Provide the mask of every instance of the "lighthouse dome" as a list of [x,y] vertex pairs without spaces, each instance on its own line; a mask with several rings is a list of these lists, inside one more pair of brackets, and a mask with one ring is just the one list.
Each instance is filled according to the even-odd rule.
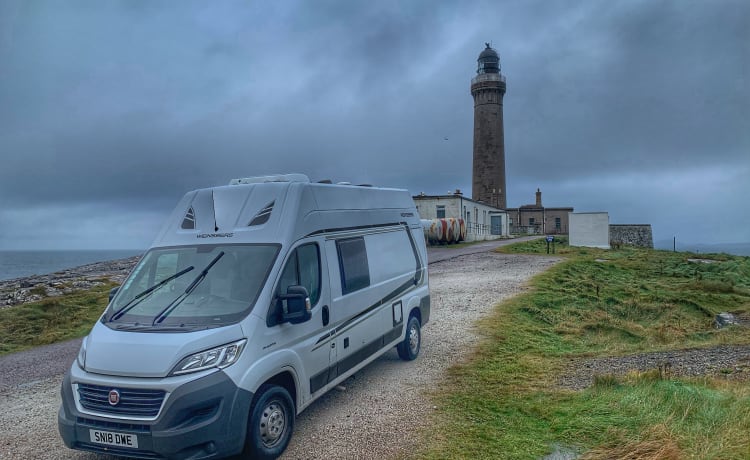
[[490,73],[500,73],[500,68],[499,55],[490,45],[489,43],[486,43],[486,47],[480,54],[477,61],[478,63],[477,74]]

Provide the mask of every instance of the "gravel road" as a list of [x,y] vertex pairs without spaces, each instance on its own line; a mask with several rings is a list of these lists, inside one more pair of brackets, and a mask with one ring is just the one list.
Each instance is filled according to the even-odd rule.
[[[389,458],[406,457],[419,440],[419,431],[428,421],[432,407],[425,393],[438,384],[449,366],[465,358],[477,340],[472,324],[491,310],[494,304],[522,291],[528,278],[552,265],[557,259],[549,257],[498,254],[486,251],[507,242],[493,242],[458,248],[438,248],[430,250],[430,277],[432,312],[430,321],[423,330],[422,351],[416,361],[402,362],[393,349],[310,406],[298,417],[292,441],[282,459]],[[75,357],[79,341],[71,341],[0,358],[0,459],[110,459],[115,458],[67,450],[57,434],[56,414],[60,404],[59,387],[63,373]]]

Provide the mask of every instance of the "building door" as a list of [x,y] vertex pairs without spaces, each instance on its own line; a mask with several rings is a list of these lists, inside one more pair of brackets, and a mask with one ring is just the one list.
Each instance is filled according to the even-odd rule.
[[502,235],[502,216],[491,216],[491,234],[494,235]]

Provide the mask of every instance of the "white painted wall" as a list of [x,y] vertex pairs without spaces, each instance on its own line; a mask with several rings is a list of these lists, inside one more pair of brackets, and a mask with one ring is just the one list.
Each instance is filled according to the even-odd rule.
[[589,213],[569,213],[569,242],[570,246],[579,246],[609,249],[609,218],[607,212],[593,212]]
[[[421,219],[433,219],[437,217],[437,205],[445,206],[445,218],[463,218],[467,227],[467,241],[486,240],[509,236],[509,214],[493,207],[459,196],[431,196],[423,197],[419,196],[413,198]],[[492,215],[501,216],[501,235],[491,235],[491,219]]]

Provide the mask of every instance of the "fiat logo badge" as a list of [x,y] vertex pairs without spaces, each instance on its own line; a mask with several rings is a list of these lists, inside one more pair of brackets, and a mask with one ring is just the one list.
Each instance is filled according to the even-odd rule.
[[115,389],[111,389],[108,395],[108,401],[111,406],[116,406],[120,401],[120,393]]

